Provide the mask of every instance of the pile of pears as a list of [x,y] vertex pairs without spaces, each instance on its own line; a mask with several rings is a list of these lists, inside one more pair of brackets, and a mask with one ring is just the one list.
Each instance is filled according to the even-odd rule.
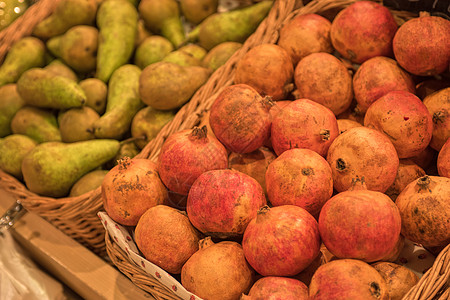
[[132,158],[142,150],[175,115],[178,111],[208,79],[214,71],[224,64],[242,45],[266,16],[273,5],[273,1],[262,1],[238,6],[230,10],[220,10],[220,0],[60,0],[56,5],[54,12],[35,26],[31,35],[22,38],[12,45],[0,66],[0,169],[25,184],[30,191],[42,196],[58,198],[79,196],[99,187],[106,173],[124,156]]

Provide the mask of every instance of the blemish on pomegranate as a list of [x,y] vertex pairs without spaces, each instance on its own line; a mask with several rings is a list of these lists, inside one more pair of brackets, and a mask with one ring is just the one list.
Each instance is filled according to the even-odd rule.
[[402,118],[406,121],[409,120],[409,117],[405,116]]
[[370,290],[371,294],[375,296],[377,298],[379,298],[381,296],[381,292],[379,284],[376,282],[371,282],[370,285]]

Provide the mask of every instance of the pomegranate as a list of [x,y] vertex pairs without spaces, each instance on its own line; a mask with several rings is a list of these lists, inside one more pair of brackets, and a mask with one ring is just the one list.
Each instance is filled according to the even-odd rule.
[[268,277],[263,277],[256,281],[251,288],[247,296],[243,295],[240,300],[275,300],[279,299],[288,300],[309,300],[308,291],[308,287],[302,282],[296,279],[283,277],[271,276],[266,276]]
[[365,262],[353,259],[338,259],[330,262],[319,267],[313,276],[309,288],[309,295],[311,300],[344,300],[362,299],[367,300],[371,299],[376,300],[389,300],[389,293],[387,285],[384,279],[377,270]]
[[170,135],[161,147],[161,151],[158,160],[158,168],[161,179],[168,189],[176,193],[183,195],[187,195],[191,186],[198,176],[207,170],[226,169],[228,164],[228,157],[227,152],[223,145],[215,138],[207,133],[206,125],[201,128],[195,127],[191,130],[183,130]]
[[414,272],[407,268],[403,266],[390,262],[377,262],[372,265],[382,276],[385,280],[387,285],[389,295],[391,300],[402,300],[403,298],[409,291],[419,280],[418,276]]
[[398,209],[391,199],[383,193],[367,190],[360,190],[356,189],[339,193],[326,202],[321,211],[318,223],[321,237],[327,249],[332,253],[339,258],[350,258],[359,259],[367,262],[371,262],[379,260],[389,254],[396,244],[399,238],[401,229],[401,219]]
[[365,127],[357,127],[348,130],[337,137],[331,145],[328,152],[327,159],[332,171],[334,189],[339,192],[345,191],[352,187],[352,180],[357,177],[361,178],[364,177],[368,189],[384,193],[394,182],[397,172],[399,164],[399,159],[394,146],[387,136],[376,130]]
[[245,174],[238,171],[225,169],[227,170],[214,170],[205,172],[199,176],[192,186],[189,192],[186,206],[186,210],[190,221],[196,228],[207,235],[222,238],[226,238],[242,236],[249,222],[256,216],[258,209],[266,204],[266,200],[261,185],[253,178]]
[[356,121],[349,119],[337,119],[338,128],[339,130],[339,134],[341,134],[349,129],[356,127],[360,127],[363,126],[363,125]]
[[359,1],[350,5],[338,13],[332,22],[330,33],[331,41],[335,49],[344,57],[356,63],[361,63],[375,56],[392,56],[392,39],[393,39],[398,27],[391,12],[385,7],[377,3],[370,1]]
[[397,198],[395,204],[398,206],[402,220],[402,234],[408,239],[414,242],[421,244],[425,247],[436,247],[445,246],[450,243],[450,201],[450,178],[435,176],[425,176],[419,178],[407,185]]
[[139,218],[150,208],[157,205],[166,203],[168,198],[168,193],[166,188],[161,181],[157,169],[157,165],[152,161],[145,159],[132,159],[125,157],[104,176],[101,186],[101,192],[104,208],[107,213],[113,220],[122,225],[129,226],[135,226],[138,222]]
[[284,152],[269,165],[265,174],[266,180],[268,199],[273,206],[277,206],[290,204],[302,207],[315,217],[318,217],[320,210],[324,204],[333,195],[333,181],[331,169],[329,165],[325,159],[317,153],[308,149],[292,149]]
[[357,104],[358,111],[365,113],[372,103],[389,92],[399,90],[414,93],[415,91],[415,85],[412,77],[399,66],[395,60],[387,57],[378,56],[370,59],[360,65],[353,78],[353,87]]
[[299,99],[294,101],[282,109],[275,117],[272,122],[271,135],[272,146],[276,154],[280,155],[285,151],[294,148],[305,148],[315,151],[324,157],[327,153],[328,149],[333,141],[338,135],[338,128],[336,118],[332,111],[326,107],[318,103],[308,99]]
[[277,44],[286,50],[290,56],[295,67],[301,59],[312,53],[323,52],[332,53],[334,49],[331,44],[330,37],[330,32],[331,22],[327,19],[317,14],[307,14],[303,15],[298,15],[282,27],[280,31],[280,35]]
[[237,84],[226,87],[217,97],[212,105],[210,112],[210,125],[215,135],[230,151],[240,153],[250,153],[261,147],[270,136],[271,118],[269,111],[272,105],[272,103],[269,98],[260,96],[257,91],[250,86],[245,84]]
[[135,229],[135,240],[138,247],[146,259],[170,273],[177,274],[181,273],[181,269],[184,264],[198,249],[198,245],[200,238],[200,233],[193,227],[188,218],[183,212],[165,205],[157,205],[147,210],[140,218]]
[[400,159],[397,174],[393,184],[386,190],[385,194],[387,195],[394,201],[403,189],[411,182],[425,175],[425,171],[419,166],[409,159]]
[[336,116],[349,108],[353,98],[352,78],[344,64],[336,57],[328,53],[314,53],[305,57],[299,62],[295,68],[294,77],[294,81],[297,88],[297,97],[309,99],[319,103],[330,109]]
[[293,87],[292,79],[294,71],[294,67],[288,52],[283,48],[275,44],[262,44],[254,47],[247,52],[238,62],[235,69],[234,84],[246,84],[252,86],[257,92],[263,96],[269,96],[275,101],[285,99],[290,91],[292,91]]
[[242,293],[247,293],[254,281],[254,270],[250,267],[245,258],[241,245],[236,242],[230,241],[224,241],[214,244],[209,237],[200,241],[200,249],[189,258],[187,262],[183,265],[181,273],[181,283],[187,290],[206,300],[234,300],[238,299]]
[[415,156],[410,158],[410,160],[411,160],[418,165],[427,172],[430,168],[434,167],[438,154],[438,152],[429,146],[422,151],[422,152]]
[[320,237],[317,222],[312,215],[302,208],[294,205],[284,205],[271,208],[267,206],[262,207],[258,212],[257,216],[249,223],[243,237],[242,244],[245,256],[250,265],[260,274],[264,276],[292,276],[307,268],[314,260],[318,256],[320,248]]
[[390,253],[389,253],[384,257],[381,259],[379,260],[383,261],[390,262],[396,262],[399,257],[405,245],[405,240],[404,236],[400,234],[399,238],[396,243],[396,244]]
[[433,124],[433,128],[432,137],[429,146],[438,151],[439,151],[450,136],[450,87],[443,89],[438,91],[428,96],[423,100],[423,104],[425,105],[432,117]]
[[266,185],[265,174],[268,166],[272,161],[276,159],[275,153],[269,149],[264,147],[262,147],[251,153],[240,154],[238,153],[231,153],[229,156],[229,168],[239,171],[248,175],[255,179],[259,183],[263,189],[263,190],[266,195]]
[[378,130],[388,136],[397,151],[399,158],[407,158],[416,156],[426,148],[430,142],[433,128],[432,117],[426,107],[418,97],[408,92],[402,91],[392,91],[377,100],[370,106],[365,115],[364,122],[365,126]]
[[[290,100],[281,100],[279,101],[273,102],[273,106],[270,108],[269,112],[271,116],[271,120],[273,120],[276,115],[281,111],[281,109],[293,102]],[[273,146],[272,146],[270,134],[269,135],[268,139],[264,142],[264,146],[273,149]]]
[[397,31],[393,39],[393,52],[398,63],[407,71],[413,74],[423,76],[431,76],[436,75],[448,70],[450,59],[450,21],[440,17],[434,16],[422,16],[417,18],[413,18],[404,23]]
[[448,138],[446,143],[444,144],[439,153],[437,159],[437,166],[438,174],[443,177],[447,177],[450,178],[450,138]]

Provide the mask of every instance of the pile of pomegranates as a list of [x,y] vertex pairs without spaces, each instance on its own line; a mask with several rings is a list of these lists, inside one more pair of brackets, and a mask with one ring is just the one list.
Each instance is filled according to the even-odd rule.
[[106,176],[102,186],[105,211],[117,222],[129,226],[135,226],[135,241],[143,256],[172,274],[180,274],[182,286],[202,299],[378,299],[400,299],[417,281],[417,276],[397,261],[406,238],[437,254],[450,242],[450,21],[440,17],[425,15],[398,23],[389,9],[373,1],[358,1],[336,13],[298,15],[282,27],[278,43],[261,45],[249,50],[235,68],[234,82],[221,90],[202,124],[209,124],[175,133],[165,140],[156,164],[144,159],[123,160]]

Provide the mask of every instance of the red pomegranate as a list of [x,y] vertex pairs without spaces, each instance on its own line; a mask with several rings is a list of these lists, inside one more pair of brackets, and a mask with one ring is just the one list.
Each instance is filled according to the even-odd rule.
[[252,86],[257,92],[263,96],[270,96],[274,101],[286,99],[287,95],[293,88],[292,78],[294,71],[294,67],[291,58],[286,50],[276,44],[260,44],[251,49],[241,58],[236,66],[234,80],[234,84],[246,84]]
[[204,299],[225,300],[237,300],[243,293],[247,293],[254,281],[254,270],[250,267],[245,258],[242,247],[239,243],[230,241],[224,241],[214,244],[209,237],[200,242],[200,250],[193,254],[183,266],[181,273],[181,283],[187,290]]
[[399,164],[399,159],[395,148],[389,138],[384,134],[376,130],[362,126],[349,129],[337,137],[331,145],[328,152],[327,159],[332,171],[334,189],[339,192],[345,191],[352,187],[352,182],[355,177],[365,178],[367,189],[382,192],[384,193],[394,182],[397,172]]
[[364,122],[364,126],[375,129],[385,134],[389,137],[397,152],[399,158],[408,158],[416,156],[424,150],[428,145],[432,137],[433,123],[431,115],[421,100],[415,95],[405,91],[392,91],[375,101],[368,109],[365,115]]
[[450,136],[450,87],[443,89],[429,95],[423,99],[423,103],[427,108],[432,117],[433,123],[433,127],[432,138],[430,142],[429,146],[438,151],[439,151]]
[[327,19],[317,14],[307,14],[303,15],[298,15],[280,29],[280,36],[277,44],[286,50],[290,56],[295,67],[300,60],[310,54],[320,52],[333,53],[333,48],[330,39],[330,32],[331,22]]
[[450,138],[448,138],[446,143],[444,144],[439,153],[437,159],[437,166],[438,174],[443,177],[447,177],[450,178]]
[[273,206],[288,205],[286,204],[296,205],[303,208],[315,217],[318,217],[320,211],[325,202],[333,195],[333,181],[331,169],[327,161],[317,153],[308,149],[292,149],[284,152],[269,165],[265,174],[268,199]]
[[147,210],[139,220],[135,229],[135,241],[140,251],[144,254],[145,258],[168,272],[175,274],[179,274],[183,265],[198,249],[198,245],[200,238],[200,234],[192,225],[189,221],[188,217],[179,210],[163,205],[157,205]]
[[228,155],[226,150],[222,144],[215,138],[207,133],[206,125],[201,128],[194,127],[194,129],[183,130],[175,133],[169,136],[162,146],[158,161],[158,168],[161,179],[168,189],[176,193],[183,195],[187,195],[191,186],[198,176],[209,170],[222,169],[226,169],[228,164]]
[[320,237],[317,222],[312,215],[302,208],[292,205],[283,205],[271,208],[265,206],[258,211],[257,217],[252,220],[248,225],[243,237],[242,244],[245,256],[250,265],[260,274],[264,276],[292,276],[300,272],[309,266],[314,260],[319,253],[320,247]]
[[323,156],[327,154],[328,149],[333,141],[339,135],[336,118],[332,111],[326,107],[318,103],[308,99],[299,99],[294,101],[282,109],[275,117],[272,122],[271,135],[272,146],[276,154],[280,155],[285,151],[294,148],[304,148],[312,150]]
[[392,56],[392,39],[393,39],[398,27],[391,12],[385,7],[377,3],[370,1],[357,1],[338,13],[332,22],[330,33],[331,41],[335,49],[344,57],[356,63],[361,63],[375,56]]
[[294,81],[297,88],[296,97],[309,99],[319,103],[330,109],[336,115],[344,112],[350,107],[353,97],[352,78],[342,61],[330,54],[321,52],[323,53],[313,53],[303,58],[297,65],[294,72]]
[[108,215],[115,221],[120,224],[127,226],[136,226],[140,217],[151,207],[161,204],[166,204],[168,199],[168,192],[161,180],[157,170],[157,165],[152,161],[145,159],[131,159],[125,157],[106,174],[102,182],[101,189],[103,205]]
[[352,300],[356,299],[373,300],[389,300],[389,293],[387,285],[381,274],[374,268],[368,264],[362,261],[353,259],[338,259],[325,264],[319,267],[313,276],[309,288],[309,295],[311,300]]
[[360,113],[365,113],[372,103],[389,92],[400,90],[415,93],[415,85],[412,77],[399,66],[395,60],[387,57],[378,56],[370,59],[361,64],[353,77],[353,87],[357,103],[357,108]]
[[266,276],[268,277],[263,277],[256,281],[251,288],[247,296],[243,294],[240,300],[275,300],[279,299],[288,300],[309,300],[308,291],[308,287],[302,282],[296,279],[283,277],[271,276]]
[[400,194],[397,198],[395,203],[398,207],[402,220],[402,234],[408,239],[414,242],[421,244],[425,247],[438,247],[445,246],[450,243],[450,201],[450,178],[437,176],[428,176],[426,175],[410,183]]
[[401,229],[401,219],[398,209],[392,200],[384,194],[379,192],[361,189],[361,190],[356,189],[339,193],[326,202],[320,213],[319,220],[319,229],[323,242],[328,250],[339,258],[350,258],[362,260],[368,262],[373,262],[385,257],[389,254],[396,244],[399,238]]
[[422,16],[417,18],[413,18],[404,23],[397,31],[393,39],[393,52],[398,63],[407,71],[413,74],[423,76],[431,76],[436,75],[448,70],[450,61],[450,21],[440,17],[434,16]]
[[196,228],[207,235],[222,238],[227,238],[241,236],[244,232],[249,222],[256,217],[257,211],[266,204],[266,199],[261,185],[253,178],[241,172],[233,170],[226,169],[207,171],[199,176],[192,186],[189,192],[186,206],[186,210],[190,221]]
[[220,93],[212,105],[209,118],[211,128],[218,140],[224,144],[226,148],[233,152],[242,153],[250,153],[261,147],[270,136],[271,117],[269,112],[272,105],[271,99],[261,97],[255,89],[246,84],[236,84],[227,87]]

